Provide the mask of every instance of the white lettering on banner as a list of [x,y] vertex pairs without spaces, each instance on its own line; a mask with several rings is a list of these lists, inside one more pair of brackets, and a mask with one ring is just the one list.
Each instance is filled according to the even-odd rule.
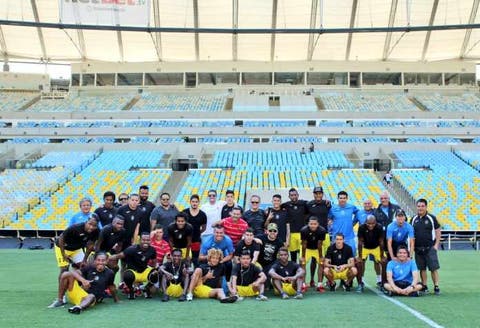
[[61,23],[68,24],[99,25],[103,25],[114,26],[118,25],[123,26],[149,26],[151,0],[59,0],[59,15]]

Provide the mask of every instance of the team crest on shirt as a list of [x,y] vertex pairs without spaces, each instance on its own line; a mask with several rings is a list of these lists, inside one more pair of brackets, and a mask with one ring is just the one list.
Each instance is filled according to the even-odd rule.
[[113,218],[113,216],[110,212],[109,217],[109,218]]
[[178,239],[181,239],[182,238],[182,234],[179,234],[178,237]]
[[142,207],[142,211],[145,212],[146,211],[146,207]]
[[99,280],[99,277],[97,276],[95,276],[94,280],[97,281]]
[[425,219],[424,223],[427,224],[429,223],[428,219]]
[[146,259],[146,257],[144,256],[142,256],[141,260],[143,263]]
[[131,219],[131,221],[134,221],[135,218],[132,214]]
[[277,213],[275,216],[275,219],[279,220],[277,219],[279,219],[279,215]]
[[340,259],[342,259],[342,254],[338,254],[337,258]]
[[298,207],[296,205],[293,207],[295,209],[293,210],[297,210]]

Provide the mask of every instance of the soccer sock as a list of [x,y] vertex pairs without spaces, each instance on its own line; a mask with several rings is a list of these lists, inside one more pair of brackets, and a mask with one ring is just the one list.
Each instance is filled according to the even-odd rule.
[[381,275],[377,275],[376,278],[377,283],[382,281]]

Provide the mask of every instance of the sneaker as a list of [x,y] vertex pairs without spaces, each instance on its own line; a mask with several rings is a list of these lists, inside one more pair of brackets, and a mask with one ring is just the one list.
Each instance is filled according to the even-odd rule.
[[423,287],[421,291],[422,295],[423,293],[424,295],[429,293],[429,290],[427,285],[423,285]]
[[192,301],[193,300],[193,296],[192,293],[188,293],[186,296],[186,300],[188,301]]
[[237,299],[237,301],[243,301],[244,299],[244,297],[238,296],[239,295],[235,296]]
[[351,290],[352,285],[351,283],[349,284],[345,283],[344,285],[344,289],[346,292],[350,292]]
[[418,292],[412,292],[414,293],[410,293],[409,296],[412,297],[418,297],[419,296]]
[[363,293],[364,291],[364,284],[362,283],[358,285],[356,289],[356,292],[359,293]]
[[320,293],[324,293],[325,291],[325,289],[323,285],[321,285],[317,287],[316,290],[317,291]]
[[144,293],[144,297],[147,299],[151,299],[152,297],[152,296],[149,290],[145,290]]
[[440,288],[438,286],[434,286],[434,294],[438,296],[439,294],[440,296]]
[[169,295],[165,294],[164,294],[161,300],[163,302],[168,302],[170,300]]
[[311,288],[315,288],[315,283],[312,279],[310,282],[310,286]]
[[307,285],[304,283],[302,285],[302,293],[305,293],[308,289]]
[[128,295],[128,299],[130,300],[134,300],[136,297],[135,293],[132,291],[130,291]]
[[345,282],[346,281],[342,280],[340,282],[340,287],[342,287],[345,291],[346,286]]
[[302,293],[298,293],[298,291],[295,296],[292,298],[297,299],[303,299],[304,295]]
[[266,301],[268,300],[268,296],[267,298],[265,295],[261,294],[257,296],[256,299],[256,300],[261,301]]
[[228,296],[230,297],[226,297],[220,300],[220,303],[233,303],[237,301],[237,296]]
[[83,309],[79,306],[75,306],[68,309],[69,314],[70,313],[75,314],[80,314],[82,310]]
[[55,299],[52,304],[49,305],[48,308],[52,308],[63,307],[65,304],[66,303],[57,299]]
[[281,296],[283,300],[289,299],[289,297],[286,293],[282,293]]
[[330,291],[333,292],[335,292],[336,288],[336,283],[334,282],[333,284],[329,283],[328,283]]
[[382,282],[378,282],[377,281],[376,286],[378,289],[382,289],[383,287],[383,286]]
[[122,293],[124,294],[128,294],[128,288],[124,282],[122,282],[118,285],[118,289],[121,290]]
[[142,290],[142,286],[139,286],[134,288],[135,294],[137,296],[138,296],[142,295],[143,291]]
[[183,294],[179,297],[178,302],[182,302],[186,301],[186,296],[187,295]]

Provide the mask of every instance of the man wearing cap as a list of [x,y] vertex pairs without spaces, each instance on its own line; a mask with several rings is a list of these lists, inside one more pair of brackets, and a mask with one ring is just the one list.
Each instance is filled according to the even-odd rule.
[[410,223],[406,222],[406,213],[402,209],[396,210],[396,220],[389,224],[387,228],[387,240],[388,254],[389,260],[395,259],[395,255],[398,247],[402,245],[406,247],[409,245],[409,249],[413,251],[415,244],[414,232],[413,228]]
[[[328,214],[330,210],[331,206],[330,200],[323,199],[324,193],[322,186],[318,186],[313,189],[313,197],[315,198],[307,203],[307,211],[309,217],[313,216],[317,218],[320,226],[326,230],[325,239],[322,243],[322,254],[325,255],[326,251],[330,244],[330,236],[328,232]],[[315,287],[314,277],[317,263],[314,257],[310,264],[310,287]],[[318,291],[323,291],[323,267],[319,272],[319,286],[316,287]]]
[[277,255],[280,248],[284,246],[284,242],[278,236],[278,226],[274,223],[270,223],[267,227],[267,234],[266,234],[257,239],[261,245],[260,250],[260,254],[258,259],[258,263],[262,266],[264,273],[268,276],[269,269],[277,259]]

